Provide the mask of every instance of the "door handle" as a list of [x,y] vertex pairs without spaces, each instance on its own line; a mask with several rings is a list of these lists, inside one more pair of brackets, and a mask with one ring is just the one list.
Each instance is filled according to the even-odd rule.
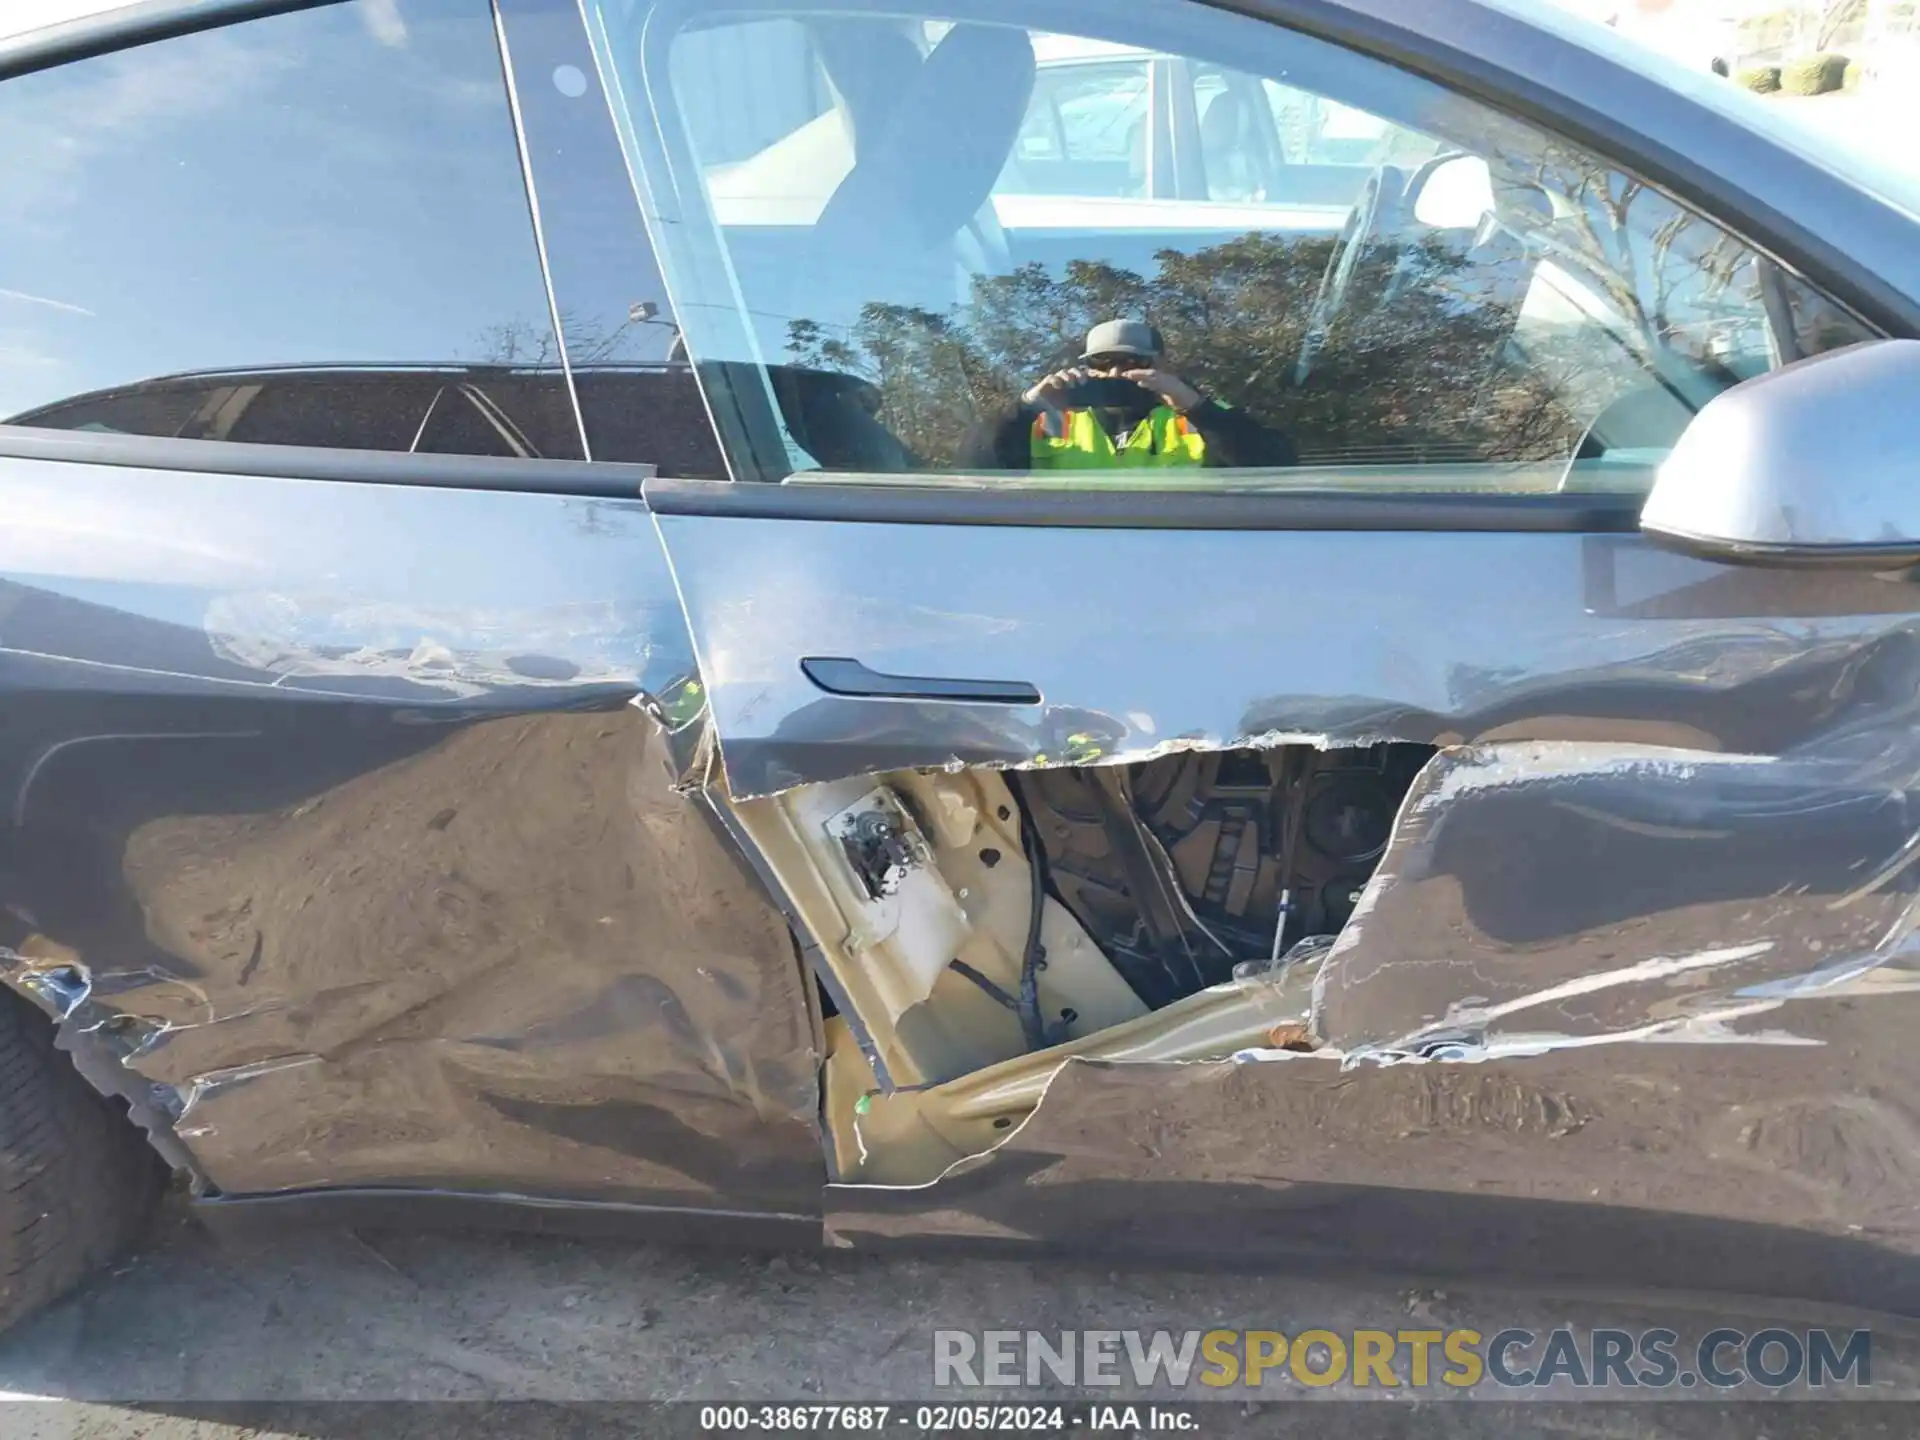
[[1039,689],[1028,682],[1016,681],[891,675],[875,671],[858,660],[841,657],[804,657],[799,661],[802,672],[816,687],[830,694],[863,698],[922,699],[1012,705],[1038,705],[1042,699]]

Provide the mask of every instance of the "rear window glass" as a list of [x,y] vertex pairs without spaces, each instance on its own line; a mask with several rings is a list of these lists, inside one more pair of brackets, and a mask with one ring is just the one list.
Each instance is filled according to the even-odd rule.
[[493,26],[486,8],[454,0],[355,0],[174,38],[17,77],[0,88],[0,421],[17,425],[250,442],[487,455],[581,457],[541,273]]

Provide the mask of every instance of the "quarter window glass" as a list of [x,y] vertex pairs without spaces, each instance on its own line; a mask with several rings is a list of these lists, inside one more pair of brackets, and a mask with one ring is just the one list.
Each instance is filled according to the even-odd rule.
[[491,18],[464,0],[356,0],[205,31],[27,74],[0,84],[0,194],[0,421],[20,425],[262,443],[507,456],[581,458],[579,431],[559,361]]
[[[775,479],[816,470],[1110,484],[1637,491],[1696,410],[1719,391],[1786,360],[1868,336],[1867,328],[1712,222],[1582,149],[1385,64],[1242,16],[1163,0],[1128,7],[974,1],[909,18],[797,9],[782,14],[784,61],[755,60],[754,76],[789,75],[786,90],[719,69],[688,86],[679,47],[765,35],[766,13],[736,21],[701,8],[697,28],[676,37],[674,8],[653,11],[643,49],[633,8],[600,16],[606,60],[651,107],[626,117],[669,281],[737,474]],[[715,116],[735,105],[804,118],[736,160]]]

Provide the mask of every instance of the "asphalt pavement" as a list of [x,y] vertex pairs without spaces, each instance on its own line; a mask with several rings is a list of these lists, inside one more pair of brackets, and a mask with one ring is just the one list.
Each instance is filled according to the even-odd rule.
[[[190,1437],[431,1435],[441,1440],[496,1434],[646,1433],[666,1416],[681,1433],[696,1433],[697,1407],[661,1412],[606,1407],[605,1402],[787,1402],[1023,1399],[1065,1391],[951,1392],[934,1387],[934,1331],[1129,1329],[1458,1329],[1669,1326],[1690,1336],[1716,1325],[1872,1325],[1872,1386],[1844,1394],[1920,1398],[1920,1327],[1719,1298],[1650,1304],[1605,1297],[1435,1290],[1386,1277],[1306,1282],[1281,1275],[1142,1271],[1052,1260],[904,1259],[837,1253],[768,1256],[541,1238],[311,1230],[246,1241],[209,1235],[175,1203],[144,1248],[76,1295],[0,1340],[0,1389],[22,1398],[0,1404],[0,1436]],[[1414,1435],[1479,1440],[1531,1433],[1593,1436],[1910,1435],[1919,1416],[1909,1404],[1837,1405],[1687,1394],[1683,1402],[1591,1403],[1557,1381],[1525,1408],[1486,1403],[1494,1388],[1379,1391],[1365,1404],[1351,1387],[1305,1387],[1282,1371],[1257,1392],[1237,1391],[1207,1407],[1200,1434]],[[1143,1391],[1128,1382],[1098,1399],[1177,1398],[1164,1384]],[[586,1411],[526,1402],[601,1402]]]

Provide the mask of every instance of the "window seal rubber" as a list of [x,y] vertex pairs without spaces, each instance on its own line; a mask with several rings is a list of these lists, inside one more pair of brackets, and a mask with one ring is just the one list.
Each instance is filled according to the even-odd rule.
[[1237,493],[1043,486],[1019,481],[1004,486],[885,485],[860,481],[763,484],[657,477],[645,483],[643,495],[655,515],[804,521],[1004,527],[1211,530],[1550,533],[1637,534],[1643,495],[1624,492],[1564,493],[1397,491],[1377,493],[1308,489]]
[[430,454],[160,437],[0,425],[0,460],[18,459],[189,472],[433,488],[530,492],[575,496],[638,499],[644,484],[657,474],[655,465],[558,459]]
[[0,38],[0,80],[167,39],[223,27],[233,23],[346,2],[342,0],[143,0],[139,3],[102,11]]

